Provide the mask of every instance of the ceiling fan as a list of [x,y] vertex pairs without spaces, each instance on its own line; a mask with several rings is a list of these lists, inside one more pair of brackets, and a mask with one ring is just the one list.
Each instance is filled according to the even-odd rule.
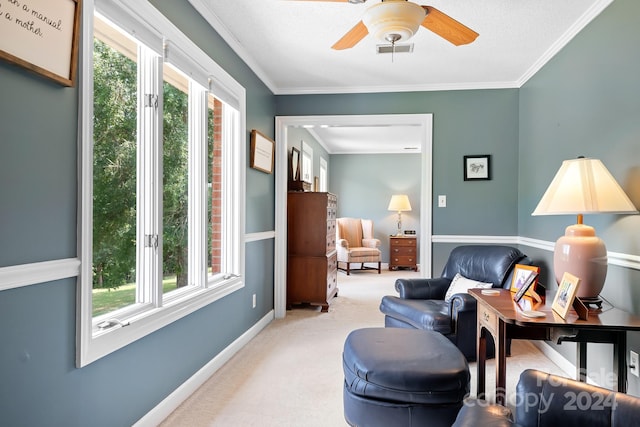
[[[407,0],[381,0],[383,1],[368,8],[360,21],[338,41],[333,45],[331,49],[340,50],[352,48],[368,34],[371,34],[380,41],[387,42],[393,45],[398,42],[403,42],[409,39],[416,33],[420,26],[424,27],[457,46],[471,43],[480,35],[471,29],[433,7],[418,5]],[[325,1],[357,3],[363,3],[367,0],[304,0],[308,1]]]

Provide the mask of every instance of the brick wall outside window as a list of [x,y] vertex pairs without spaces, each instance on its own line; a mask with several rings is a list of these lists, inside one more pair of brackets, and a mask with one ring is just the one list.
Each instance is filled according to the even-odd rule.
[[213,106],[213,158],[211,166],[212,170],[212,181],[210,189],[211,193],[211,216],[210,220],[211,234],[211,249],[209,262],[212,273],[219,273],[221,269],[221,226],[222,220],[221,215],[222,181],[222,116],[223,108],[222,104],[218,99],[214,99]]

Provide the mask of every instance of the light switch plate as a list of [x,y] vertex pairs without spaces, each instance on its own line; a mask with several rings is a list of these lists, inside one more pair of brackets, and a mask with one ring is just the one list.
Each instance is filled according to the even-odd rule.
[[638,353],[634,352],[635,351],[630,351],[629,365],[630,367],[630,373],[635,376],[638,377],[640,372],[640,368],[638,364]]
[[446,195],[439,195],[438,198],[438,207],[446,207]]

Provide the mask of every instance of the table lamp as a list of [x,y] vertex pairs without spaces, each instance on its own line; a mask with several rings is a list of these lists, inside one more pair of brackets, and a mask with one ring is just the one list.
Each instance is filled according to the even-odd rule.
[[576,295],[585,305],[594,304],[600,307],[602,302],[599,295],[604,285],[607,272],[607,251],[604,242],[597,236],[593,227],[583,224],[583,214],[597,214],[601,213],[618,214],[630,214],[639,212],[622,189],[600,160],[580,157],[576,159],[564,161],[532,215],[577,215],[577,223],[566,228],[565,234],[557,240],[554,250],[554,271],[556,280],[559,284],[564,273],[568,272],[578,277],[581,281]]
[[397,211],[398,215],[397,226],[397,236],[403,235],[402,230],[401,232],[402,226],[401,211],[411,211],[411,206],[407,195],[401,194],[403,195],[392,195],[388,208],[389,211]]

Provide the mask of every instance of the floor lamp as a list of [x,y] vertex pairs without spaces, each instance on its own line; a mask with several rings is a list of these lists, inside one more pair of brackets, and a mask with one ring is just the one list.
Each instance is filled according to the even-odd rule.
[[601,303],[599,295],[604,285],[607,272],[607,251],[604,242],[597,236],[593,227],[583,224],[583,214],[627,214],[638,213],[636,208],[622,189],[600,160],[581,157],[564,161],[532,215],[577,215],[577,223],[566,228],[565,234],[557,240],[554,250],[554,271],[556,280],[559,284],[565,271],[581,279],[576,295],[586,304],[594,304],[600,307]]

